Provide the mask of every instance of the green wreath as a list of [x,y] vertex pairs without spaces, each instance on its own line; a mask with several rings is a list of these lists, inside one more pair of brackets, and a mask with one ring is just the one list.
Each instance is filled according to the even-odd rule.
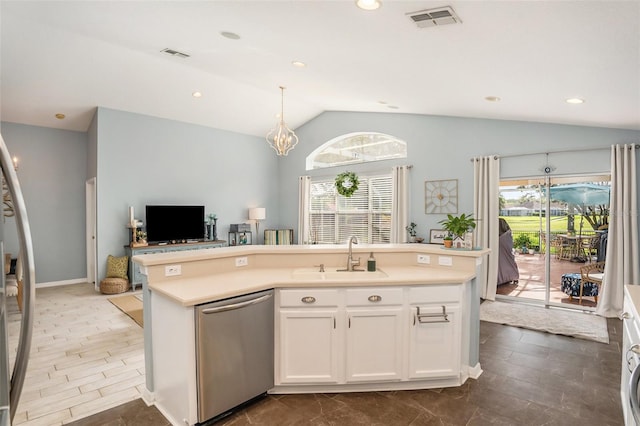
[[350,197],[357,191],[359,183],[358,177],[355,173],[346,171],[348,172],[339,173],[335,179],[335,185],[337,192],[341,195],[346,197]]

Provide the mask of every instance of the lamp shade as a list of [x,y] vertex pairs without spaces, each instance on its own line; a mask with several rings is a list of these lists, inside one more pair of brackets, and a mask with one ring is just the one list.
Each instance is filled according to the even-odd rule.
[[264,220],[266,217],[266,209],[264,208],[253,208],[249,209],[249,219],[252,220]]

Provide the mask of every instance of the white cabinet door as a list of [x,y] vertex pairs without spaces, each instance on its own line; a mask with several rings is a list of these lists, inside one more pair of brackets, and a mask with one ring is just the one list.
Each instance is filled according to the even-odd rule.
[[402,330],[403,306],[396,307],[362,308],[347,308],[346,357],[346,382],[393,380],[400,380],[402,376],[403,336]]
[[[454,377],[459,376],[461,367],[461,357],[460,353],[461,341],[461,328],[460,313],[458,305],[444,305],[446,310],[446,321],[442,315],[442,305],[423,304],[411,307],[412,318],[409,345],[409,379]],[[421,315],[427,316],[418,317],[418,306]]]
[[279,350],[280,356],[279,383],[338,383],[339,359],[337,320],[337,308],[317,309],[281,309],[279,314],[280,320]]

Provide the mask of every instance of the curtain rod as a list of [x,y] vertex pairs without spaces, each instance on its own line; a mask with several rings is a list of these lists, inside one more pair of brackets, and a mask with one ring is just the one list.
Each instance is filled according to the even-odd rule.
[[[496,159],[501,158],[509,158],[530,156],[539,155],[544,155],[566,153],[578,152],[597,151],[604,150],[608,150],[612,147],[610,146],[607,147],[591,148],[574,149],[568,150],[550,151],[546,152],[526,153],[522,154],[502,155],[495,155],[494,158]],[[640,144],[630,144],[636,149],[640,149]],[[476,159],[471,157],[470,161],[474,161]]]

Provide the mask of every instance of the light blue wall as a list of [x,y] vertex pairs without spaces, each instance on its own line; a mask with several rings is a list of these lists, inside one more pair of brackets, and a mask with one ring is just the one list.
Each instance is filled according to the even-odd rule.
[[[122,255],[129,238],[126,226],[128,205],[134,206],[138,218],[143,219],[145,204],[204,204],[208,213],[216,213],[219,218],[219,237],[226,240],[229,223],[247,222],[247,209],[251,206],[267,207],[267,218],[260,227],[297,227],[297,179],[299,175],[333,176],[344,169],[330,169],[308,172],[304,170],[306,156],[324,142],[342,134],[358,131],[376,131],[396,136],[408,142],[409,157],[406,161],[382,162],[348,168],[359,173],[372,170],[388,170],[392,164],[412,164],[412,219],[418,224],[419,234],[426,235],[443,216],[424,214],[424,180],[459,178],[460,212],[471,212],[473,172],[470,157],[497,154],[503,156],[538,152],[607,147],[612,144],[640,142],[640,132],[611,129],[506,121],[396,114],[330,112],[322,114],[296,130],[301,142],[287,157],[278,157],[262,138],[234,133],[100,107],[87,133],[67,131],[2,122],[2,133],[11,152],[20,157],[19,176],[29,211],[36,253],[37,283],[86,278],[85,243],[85,180],[97,175],[98,209],[98,278],[104,277],[107,254]],[[609,151],[598,151],[550,155],[549,162],[558,174],[609,171]],[[547,160],[544,155],[502,159],[503,177],[538,176]],[[17,251],[14,221],[9,218],[4,226],[9,251]]]
[[[411,199],[412,203],[410,219],[418,224],[418,234],[424,236],[433,228],[439,228],[438,222],[445,216],[424,213],[424,180],[458,179],[459,195],[459,213],[473,213],[473,166],[470,159],[477,156],[496,155],[502,156],[553,151],[608,147],[613,144],[640,143],[640,132],[636,131],[524,122],[385,113],[326,112],[295,130],[301,141],[292,152],[280,162],[281,223],[297,228],[297,177],[306,174],[313,176],[334,176],[346,168],[335,168],[311,171],[305,171],[305,157],[320,145],[337,136],[353,132],[370,131],[385,133],[398,137],[408,143],[408,159],[401,161],[386,161],[347,167],[357,173],[376,170],[388,170],[394,164],[412,164],[411,177]],[[608,148],[597,151],[550,155],[549,163],[555,166],[554,175],[594,172],[608,172],[610,168]],[[505,158],[501,162],[502,177],[541,176],[541,170],[546,164],[545,155]]]
[[[37,284],[86,278],[85,217],[85,190],[87,151],[87,133],[69,131],[2,122],[2,134],[11,154],[19,158],[18,176],[27,208],[33,241]],[[14,217],[5,220],[6,251],[16,255],[18,251],[18,245]]]
[[218,238],[227,240],[229,224],[248,222],[248,207],[266,207],[267,216],[260,229],[277,225],[280,212],[278,201],[277,157],[264,139],[185,123],[98,107],[97,122],[98,273],[99,279],[104,278],[107,254],[124,255],[124,247],[129,241],[128,231],[125,227],[128,217],[128,206],[134,206],[136,218],[143,220],[146,204],[181,204],[204,205],[206,213],[215,213],[218,217]]

